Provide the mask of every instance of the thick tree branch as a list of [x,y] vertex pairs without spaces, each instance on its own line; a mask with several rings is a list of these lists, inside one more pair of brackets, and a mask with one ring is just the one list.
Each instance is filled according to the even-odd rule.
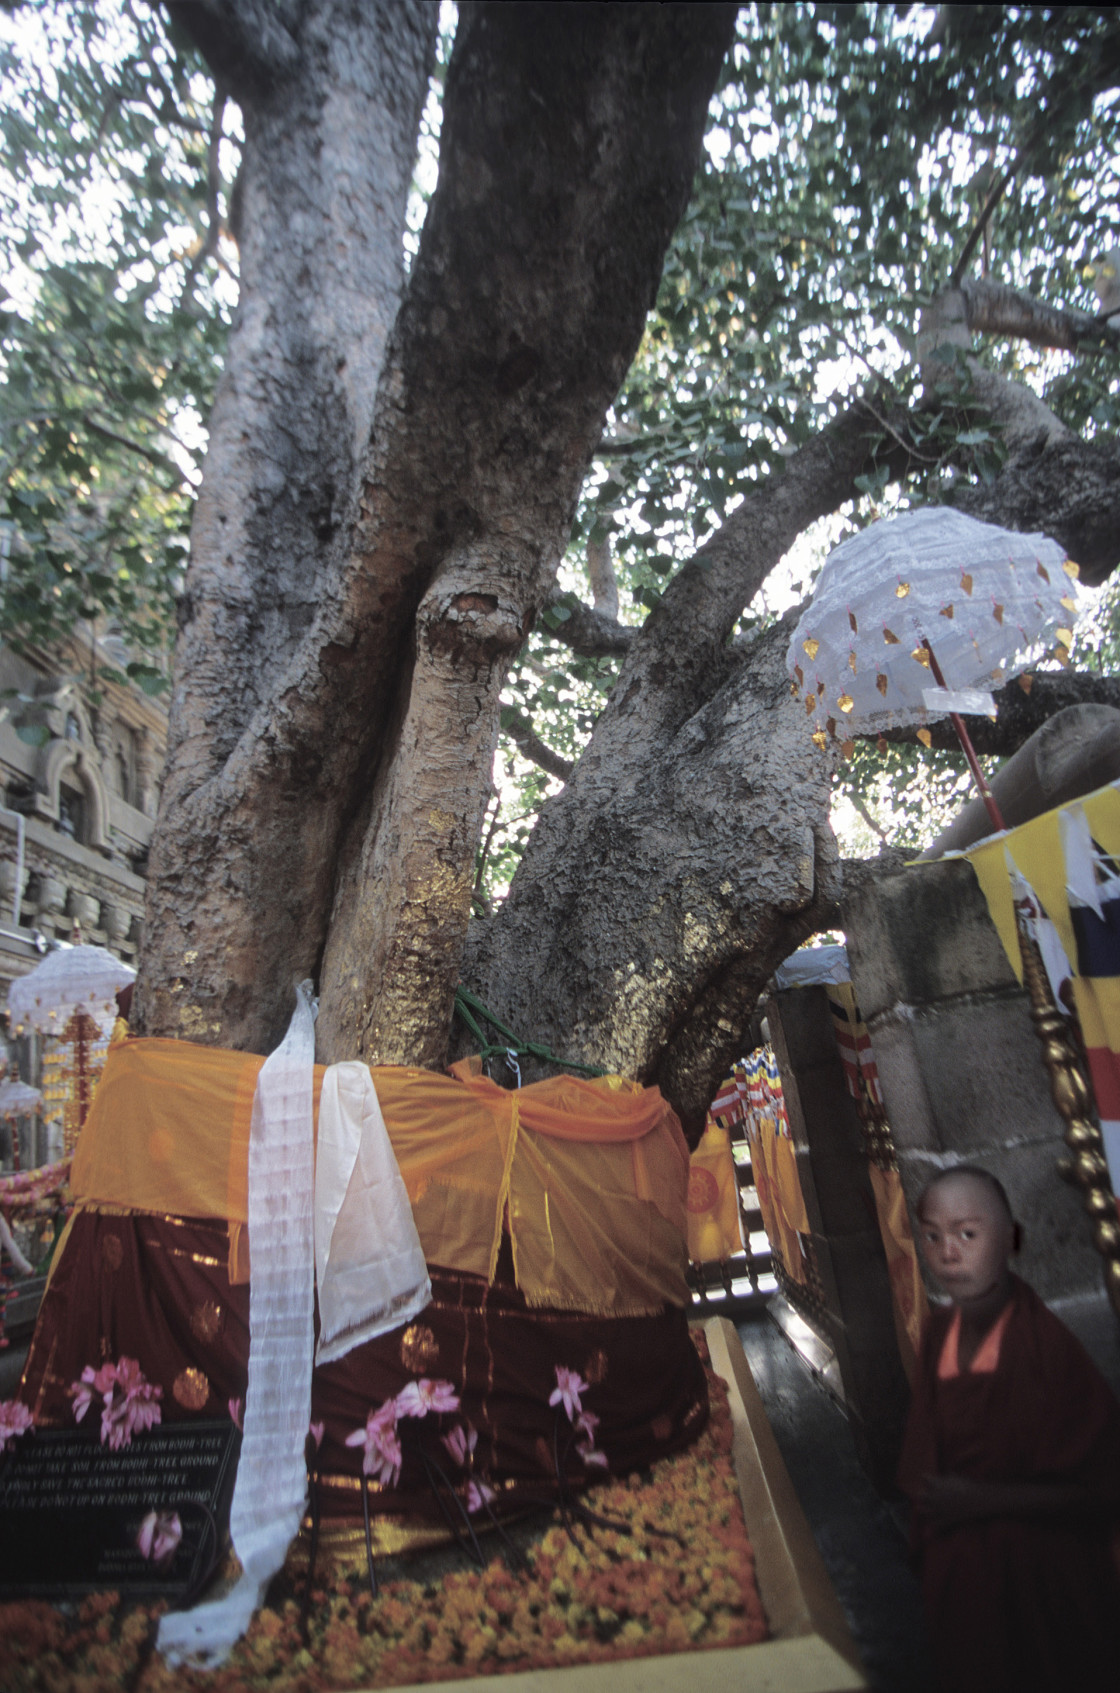
[[[1098,704],[1120,708],[1120,677],[1108,677],[1086,672],[1035,672],[1025,688],[1017,678],[993,694],[998,714],[996,719],[969,716],[965,723],[978,753],[1001,757],[1011,756],[1032,734],[1059,711],[1078,704]],[[948,718],[927,725],[935,750],[959,750],[959,743]],[[887,730],[882,738],[895,743],[916,743],[917,727]]]
[[[939,295],[924,313],[917,347],[927,389],[924,406],[939,409],[951,404],[985,411],[1000,432],[1009,457],[995,480],[959,486],[949,491],[954,504],[971,516],[1023,532],[1042,531],[1059,542],[1080,567],[1084,583],[1099,586],[1120,562],[1120,444],[1100,435],[1086,442],[1069,430],[1033,392],[982,367],[971,353],[971,297],[978,313],[1006,314],[1000,321],[1043,324],[1061,316],[1075,330],[1079,323],[1093,323],[1099,340],[1100,322],[1083,314],[1058,313],[1046,318],[1049,308],[992,285],[972,283]],[[904,473],[907,468],[905,445],[882,454]],[[963,369],[937,359],[947,348],[963,362]]]
[[579,767],[597,768],[601,748],[603,760],[634,764],[693,713],[721,682],[728,640],[740,615],[776,564],[807,526],[857,494],[855,479],[868,465],[879,433],[878,412],[861,399],[852,404],[763,482],[746,485],[744,502],[671,581],[662,601],[631,644],[607,707],[597,723],[591,746]]
[[579,656],[591,658],[617,656],[627,653],[638,631],[634,628],[622,624],[564,591],[556,589],[548,597],[544,604],[562,606],[569,614],[567,618],[548,628],[549,636],[566,646]]
[[298,72],[302,56],[299,38],[300,12],[299,0],[166,0],[168,12],[179,26],[191,37],[216,77],[240,99],[246,95],[260,95],[277,82]]
[[503,731],[514,743],[526,758],[548,773],[564,781],[568,780],[575,763],[553,750],[536,734],[527,718],[518,714],[510,716],[503,721]]
[[1073,351],[1082,350],[1088,346],[1105,346],[1120,350],[1120,326],[1100,316],[1069,307],[1055,307],[988,278],[966,278],[957,285],[966,307],[966,321],[970,331],[1017,338],[1035,346]]

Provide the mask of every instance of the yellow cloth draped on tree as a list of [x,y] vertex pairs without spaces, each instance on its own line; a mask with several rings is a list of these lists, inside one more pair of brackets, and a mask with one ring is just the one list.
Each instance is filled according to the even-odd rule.
[[[476,1060],[457,1065],[453,1076],[400,1067],[373,1067],[374,1084],[428,1262],[492,1278],[504,1226],[509,1230],[517,1282],[528,1302],[599,1314],[644,1315],[689,1300],[684,1273],[688,1152],[677,1118],[658,1091],[612,1077],[588,1080],[559,1076],[511,1093],[484,1077]],[[240,1280],[247,1268],[240,1244],[247,1213],[247,1155],[253,1096],[261,1057],[160,1039],[131,1040],[112,1047],[75,1154],[70,1184],[77,1201],[172,1215],[225,1218],[231,1226],[231,1275]],[[315,1067],[315,1110],[323,1076]]]

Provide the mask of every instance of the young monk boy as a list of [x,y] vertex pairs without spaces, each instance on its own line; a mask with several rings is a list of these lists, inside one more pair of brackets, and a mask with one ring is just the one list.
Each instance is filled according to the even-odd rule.
[[926,1264],[952,1303],[931,1313],[923,1339],[898,1480],[913,1505],[913,1538],[920,1562],[925,1609],[942,1687],[955,1693],[1094,1693],[1120,1689],[1120,1584],[1111,1541],[1120,1519],[1120,1404],[1076,1339],[1008,1266],[1019,1235],[1003,1187],[979,1167],[957,1166],[933,1179],[918,1202],[919,1237]]

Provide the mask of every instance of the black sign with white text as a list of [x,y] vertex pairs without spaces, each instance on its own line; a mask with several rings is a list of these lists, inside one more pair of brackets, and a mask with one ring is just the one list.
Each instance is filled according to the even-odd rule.
[[83,1431],[30,1431],[12,1442],[0,1463],[0,1597],[61,1598],[103,1588],[162,1596],[174,1601],[200,1586],[225,1541],[240,1435],[232,1421],[164,1424],[134,1436],[130,1444],[115,1452]]

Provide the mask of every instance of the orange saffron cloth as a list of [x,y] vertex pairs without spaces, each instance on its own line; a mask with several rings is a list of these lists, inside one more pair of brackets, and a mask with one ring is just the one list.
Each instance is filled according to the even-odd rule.
[[[455,1065],[450,1075],[402,1067],[373,1067],[374,1084],[428,1262],[493,1279],[503,1231],[508,1226],[517,1284],[530,1305],[555,1306],[596,1314],[644,1315],[687,1303],[686,1262],[688,1151],[678,1119],[658,1091],[614,1077],[585,1080],[562,1075],[510,1092],[495,1085],[474,1058]],[[230,1279],[246,1279],[247,1157],[253,1098],[262,1057],[171,1040],[130,1038],[111,1047],[74,1156],[70,1185],[78,1203],[197,1218],[224,1218],[230,1226]],[[324,1070],[315,1067],[315,1112]]]

